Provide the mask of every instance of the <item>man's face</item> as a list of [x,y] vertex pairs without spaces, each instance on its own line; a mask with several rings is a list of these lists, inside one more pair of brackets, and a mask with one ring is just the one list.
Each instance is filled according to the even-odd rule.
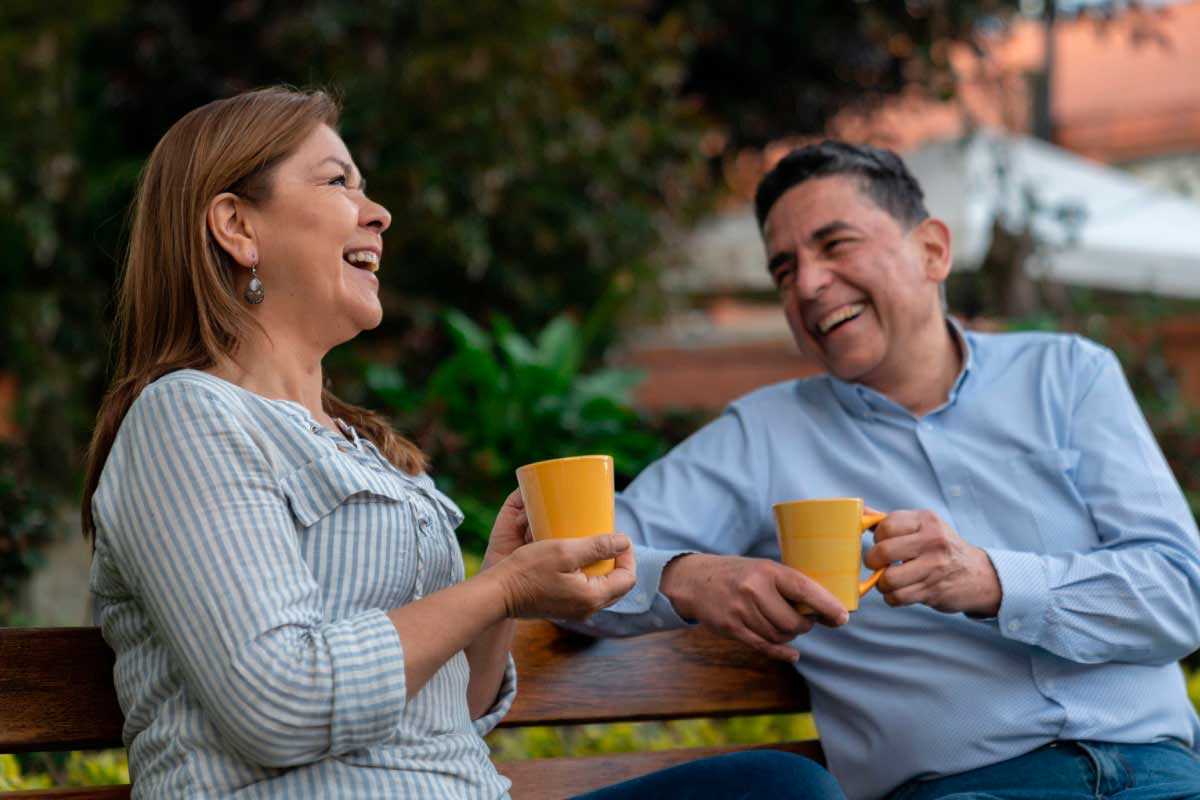
[[908,231],[861,190],[858,178],[851,176],[832,176],[808,180],[786,191],[772,207],[763,227],[770,271],[778,289],[787,320],[799,347],[822,363],[830,373],[843,380],[879,386],[901,370],[917,367],[907,358],[917,335],[942,315],[938,285],[945,276],[942,263],[930,255],[925,224]]

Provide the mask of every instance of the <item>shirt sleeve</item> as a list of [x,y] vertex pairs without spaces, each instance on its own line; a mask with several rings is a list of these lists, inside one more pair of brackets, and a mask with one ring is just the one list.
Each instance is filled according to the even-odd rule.
[[1196,524],[1185,499],[1138,406],[1114,354],[1101,349],[1081,372],[1079,395],[1071,411],[1068,446],[1081,453],[1074,483],[1092,518],[1099,542],[1091,551],[1044,554],[993,549],[987,551],[1001,582],[1003,597],[996,623],[1002,635],[1079,663],[1126,662],[1151,665],[1172,663],[1200,646],[1200,550]]
[[490,709],[481,716],[472,721],[476,732],[482,737],[491,732],[507,714],[514,702],[517,692],[517,674],[515,662],[511,654],[509,654],[496,701]]
[[756,540],[760,510],[766,506],[766,478],[760,473],[766,457],[751,457],[753,432],[736,404],[641,473],[616,499],[616,528],[634,541],[638,580],[633,590],[612,606],[593,615],[587,623],[566,626],[574,630],[608,636],[628,636],[681,627],[691,623],[680,617],[660,588],[663,569],[676,557],[695,552],[739,555],[749,552]]
[[332,622],[323,616],[321,592],[299,551],[293,518],[263,450],[237,419],[234,409],[214,392],[193,384],[173,383],[148,387],[129,410],[105,470],[105,490],[96,494],[97,519],[114,559],[198,701],[231,746],[245,759],[264,766],[286,768],[380,743],[393,734],[406,702],[404,655],[398,633],[382,610],[373,610]]

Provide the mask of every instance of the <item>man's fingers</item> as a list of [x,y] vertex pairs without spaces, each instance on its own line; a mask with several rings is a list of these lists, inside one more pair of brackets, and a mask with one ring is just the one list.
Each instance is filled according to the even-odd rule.
[[897,562],[904,562],[915,558],[921,554],[922,539],[914,534],[908,534],[879,540],[869,549],[864,559],[866,566],[871,569],[880,569]]
[[924,559],[914,559],[905,563],[887,567],[877,585],[878,590],[885,594],[893,593],[907,587],[920,584],[928,578],[931,569]]
[[902,588],[883,593],[885,601],[889,606],[896,607],[918,604],[925,602],[929,595],[929,588],[924,581],[907,585]]
[[747,631],[746,635],[742,637],[742,641],[756,650],[773,659],[795,664],[799,657],[799,651],[782,643],[778,644],[769,642]]
[[779,573],[777,584],[782,594],[791,601],[809,606],[826,625],[839,626],[846,623],[849,618],[848,612],[839,600],[817,582],[795,570],[785,567],[786,571]]
[[787,641],[810,630],[816,622],[810,615],[802,614],[797,610],[796,606],[783,595],[773,591],[760,601],[759,609],[766,623],[775,634],[763,637],[778,644]]
[[879,523],[874,530],[875,543],[879,543],[888,539],[909,535],[917,532],[921,527],[921,518],[919,512],[910,510],[903,510],[890,513],[886,519]]

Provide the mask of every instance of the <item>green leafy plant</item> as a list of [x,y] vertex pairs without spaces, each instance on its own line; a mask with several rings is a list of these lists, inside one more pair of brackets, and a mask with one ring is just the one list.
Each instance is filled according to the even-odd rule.
[[632,390],[642,376],[635,371],[615,369],[583,370],[585,341],[579,325],[567,317],[557,317],[531,339],[519,334],[504,317],[497,318],[490,333],[457,311],[445,315],[453,349],[420,390],[409,386],[397,368],[375,363],[366,368],[366,382],[377,404],[392,412],[432,458],[434,479],[462,508],[467,518],[459,533],[466,549],[482,550],[499,504],[516,485],[514,470],[523,463],[585,453],[612,454],[618,475],[632,476],[666,450],[667,442],[632,408]]

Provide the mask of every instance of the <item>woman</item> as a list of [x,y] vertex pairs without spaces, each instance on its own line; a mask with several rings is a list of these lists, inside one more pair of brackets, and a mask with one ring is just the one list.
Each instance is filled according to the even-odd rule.
[[[88,461],[82,520],[95,548],[91,579],[99,624],[116,654],[115,674],[136,798],[504,797],[509,783],[493,769],[482,737],[512,704],[516,680],[509,650],[515,618],[545,616],[579,619],[613,602],[634,585],[632,548],[623,536],[527,544],[520,496],[514,493],[499,512],[479,576],[467,581],[453,531],[463,516],[424,473],[424,456],[373,413],[345,403],[323,388],[321,360],[331,348],[380,323],[377,272],[391,215],[365,195],[363,181],[337,132],[337,107],[326,95],[270,88],[211,103],[177,121],[156,147],[142,175],[119,298],[117,375],[100,411]],[[577,567],[615,555],[618,567],[605,578],[586,578]]]

